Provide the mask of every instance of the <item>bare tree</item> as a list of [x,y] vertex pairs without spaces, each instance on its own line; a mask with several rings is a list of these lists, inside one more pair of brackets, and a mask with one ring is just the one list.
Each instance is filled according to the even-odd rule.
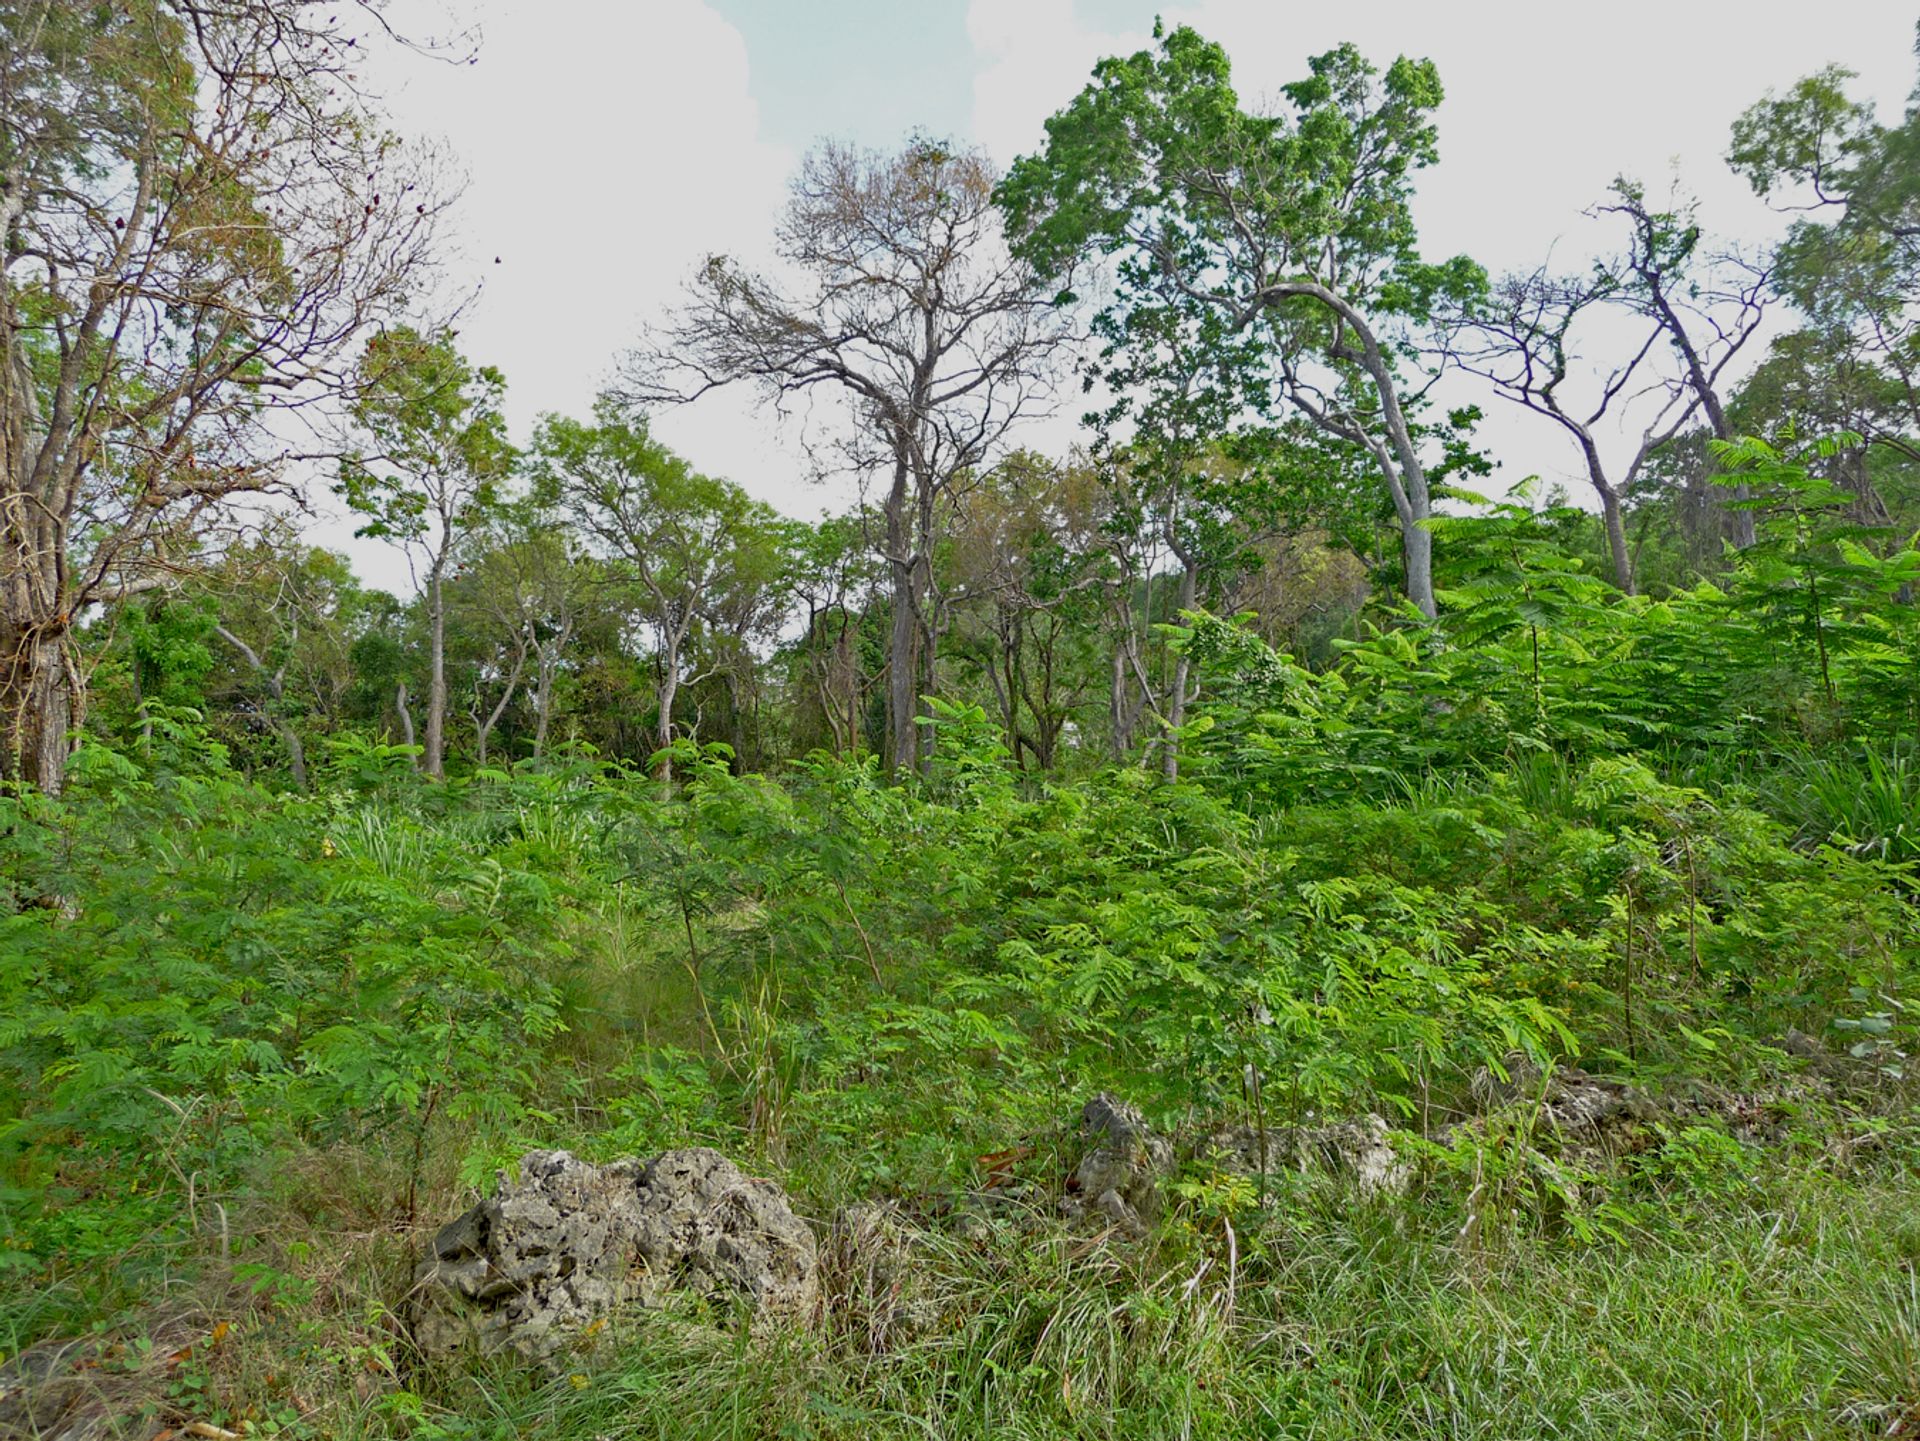
[[819,389],[835,391],[847,402],[851,427],[844,449],[861,474],[885,477],[879,504],[891,596],[888,678],[889,765],[906,770],[922,758],[916,699],[934,691],[938,633],[932,565],[946,494],[993,458],[1011,427],[1050,397],[1056,353],[1070,334],[1063,315],[1026,265],[1008,254],[993,201],[994,172],[983,154],[917,138],[896,154],[876,154],[827,143],[805,160],[777,233],[777,252],[799,275],[791,288],[721,257],[709,259],[667,330],[629,365],[633,393],[647,401],[688,400],[727,383],[752,382],[779,405]]
[[[1570,374],[1581,360],[1571,338],[1578,324],[1615,298],[1620,282],[1604,268],[1587,277],[1555,277],[1542,270],[1501,279],[1484,303],[1463,311],[1451,322],[1445,353],[1458,368],[1487,380],[1505,398],[1553,421],[1574,440],[1601,508],[1615,584],[1628,595],[1635,592],[1634,566],[1623,519],[1623,500],[1651,454],[1674,437],[1692,418],[1702,402],[1691,384],[1664,387],[1647,373],[1649,358],[1667,333],[1663,321],[1649,324],[1636,351],[1605,374],[1596,397],[1578,404],[1567,395]],[[1665,400],[1640,434],[1636,449],[1617,480],[1610,475],[1598,429],[1611,410],[1627,406],[1651,389],[1662,392]]]
[[[1718,440],[1734,439],[1722,398],[1730,367],[1760,329],[1770,296],[1771,268],[1731,253],[1712,254],[1703,250],[1703,234],[1690,203],[1663,212],[1650,209],[1643,185],[1621,178],[1612,185],[1612,200],[1595,208],[1596,215],[1621,217],[1627,224],[1630,239],[1625,255],[1611,267],[1614,302],[1653,322],[1669,346],[1679,371],[1672,385],[1690,396]],[[1745,549],[1756,541],[1754,512],[1741,507],[1731,515],[1734,545]],[[1736,503],[1748,499],[1749,489],[1743,484],[1734,489]]]
[[282,485],[296,456],[277,417],[303,409],[344,381],[337,366],[356,336],[416,296],[440,205],[421,166],[375,120],[353,78],[365,50],[350,24],[378,17],[369,5],[322,6],[307,0],[121,0],[111,6],[20,0],[0,8],[0,581],[0,774],[54,792],[61,788],[80,679],[71,656],[70,629],[85,607],[163,584],[226,500]]

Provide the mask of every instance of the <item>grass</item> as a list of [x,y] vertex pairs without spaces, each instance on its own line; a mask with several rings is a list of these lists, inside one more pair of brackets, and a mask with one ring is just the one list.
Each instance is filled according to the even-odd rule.
[[[1839,1172],[1805,1152],[1771,1157],[1757,1174],[1701,1187],[1620,1179],[1637,1219],[1618,1235],[1587,1245],[1516,1215],[1466,1249],[1456,1237],[1462,1199],[1452,1181],[1410,1201],[1363,1203],[1319,1182],[1297,1190],[1266,1225],[1183,1206],[1146,1243],[1109,1243],[1054,1227],[1002,1224],[989,1240],[928,1231],[903,1253],[907,1297],[926,1303],[932,1324],[876,1343],[875,1296],[828,1274],[839,1303],[828,1326],[771,1337],[651,1315],[555,1379],[513,1370],[415,1370],[385,1307],[404,1280],[407,1248],[388,1231],[314,1213],[297,1219],[310,1242],[290,1268],[305,1280],[236,1330],[193,1393],[224,1418],[283,1416],[287,1435],[432,1441],[858,1438],[1334,1438],[1900,1437],[1920,1434],[1920,1194],[1911,1153]],[[350,1194],[379,1192],[365,1176],[343,1181]]]

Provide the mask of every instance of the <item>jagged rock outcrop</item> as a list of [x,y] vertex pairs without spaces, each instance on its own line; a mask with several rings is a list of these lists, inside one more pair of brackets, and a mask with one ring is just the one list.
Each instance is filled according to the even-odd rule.
[[672,1292],[689,1291],[726,1303],[745,1302],[755,1321],[811,1319],[817,1295],[815,1240],[775,1182],[748,1177],[719,1152],[698,1148],[668,1152],[648,1162],[627,1160],[596,1167],[562,1151],[533,1151],[521,1160],[517,1181],[502,1175],[497,1192],[440,1230],[415,1275],[410,1308],[414,1334],[422,1353],[439,1358],[468,1349],[544,1360],[589,1338],[597,1324],[624,1310],[661,1306]]
[[1083,1107],[1080,1135],[1087,1146],[1068,1184],[1063,1210],[1072,1219],[1091,1214],[1103,1216],[1130,1234],[1143,1234],[1160,1207],[1159,1179],[1174,1165],[1173,1144],[1153,1131],[1137,1108],[1102,1091]]

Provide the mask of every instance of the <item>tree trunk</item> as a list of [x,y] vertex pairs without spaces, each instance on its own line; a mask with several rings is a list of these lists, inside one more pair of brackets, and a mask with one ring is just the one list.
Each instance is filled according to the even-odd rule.
[[303,743],[295,727],[290,723],[270,714],[269,721],[275,728],[287,750],[290,774],[297,787],[303,791],[309,789],[309,780]]
[[424,768],[427,775],[435,779],[444,779],[444,748],[447,690],[445,671],[445,610],[442,582],[443,560],[437,560],[429,576],[428,596],[430,631],[430,684],[426,722]]
[[[679,641],[669,636],[665,641],[661,660],[662,670],[658,691],[658,710],[656,736],[656,750],[663,753],[672,745],[674,737],[673,714],[679,686]],[[657,774],[662,781],[672,780],[671,762],[662,758]]]
[[408,702],[409,698],[408,686],[402,679],[397,685],[395,701],[396,714],[402,728],[403,744],[409,747],[415,746],[415,728]]
[[1633,563],[1625,531],[1621,501],[1610,485],[1597,485],[1614,575],[1614,583],[1623,594],[1632,595],[1636,593]]
[[[1179,768],[1178,730],[1184,723],[1188,698],[1190,659],[1183,650],[1177,658],[1168,702],[1167,731],[1163,741],[1162,771],[1166,781],[1177,780]],[[1182,559],[1184,566],[1177,595],[1175,619],[1193,608],[1197,589],[1197,566],[1194,561]]]
[[[1574,428],[1574,434],[1581,447],[1590,482],[1600,503],[1608,544],[1615,586],[1625,595],[1636,593],[1633,558],[1626,538],[1620,494],[1607,477],[1597,444],[1585,427]],[[1629,483],[1641,464],[1637,459],[1628,472]],[[1642,456],[1646,455],[1646,446],[1642,445]]]
[[[1732,439],[1731,427],[1723,406],[1696,348],[1672,306],[1661,296],[1659,300],[1659,313],[1673,344],[1688,372],[1688,380],[1700,400],[1716,439],[1725,442]],[[1730,511],[1735,548],[1744,550],[1757,543],[1757,526],[1754,511],[1742,509]],[[1734,489],[1735,503],[1751,499],[1750,486],[1742,480]]]
[[1438,614],[1432,579],[1432,534],[1420,522],[1428,517],[1424,514],[1418,514],[1402,521],[1402,535],[1408,597],[1423,615],[1431,619]]
[[5,752],[0,757],[0,776],[57,797],[63,791],[72,711],[62,634],[52,626],[0,621],[0,734],[4,734]]
[[897,460],[894,480],[885,505],[887,557],[892,594],[888,663],[888,769],[895,774],[915,770],[918,754],[914,683],[918,668],[914,653],[918,630],[913,589],[916,579],[905,512],[908,471],[904,457]]
[[1110,743],[1112,758],[1116,763],[1123,763],[1131,746],[1131,719],[1127,705],[1127,644],[1125,639],[1116,640],[1112,654],[1110,700]]
[[532,742],[532,755],[537,758],[543,755],[550,726],[555,663],[544,650],[538,655],[535,702],[536,726]]

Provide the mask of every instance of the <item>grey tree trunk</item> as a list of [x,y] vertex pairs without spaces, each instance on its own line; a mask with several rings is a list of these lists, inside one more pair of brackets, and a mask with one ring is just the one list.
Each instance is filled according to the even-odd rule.
[[918,628],[916,617],[918,606],[913,592],[916,578],[906,510],[908,471],[904,455],[896,461],[895,477],[885,505],[889,573],[891,584],[891,621],[888,657],[888,768],[898,774],[916,769],[918,757],[915,684],[918,666],[915,654]]
[[[1178,779],[1179,766],[1178,729],[1184,724],[1189,696],[1190,659],[1183,651],[1177,658],[1168,702],[1167,721],[1168,729],[1163,741],[1162,771],[1165,779],[1171,781]],[[1183,557],[1183,569],[1176,599],[1176,615],[1192,610],[1196,598],[1198,567],[1194,561]]]
[[444,552],[435,562],[429,576],[428,597],[430,629],[430,667],[428,708],[426,720],[424,766],[425,773],[435,779],[444,779],[444,755],[447,690],[445,671],[445,608],[442,582],[444,565]]
[[415,727],[409,704],[409,693],[407,683],[403,680],[397,684],[395,703],[396,714],[402,729],[403,744],[410,747],[416,743]]
[[543,756],[550,727],[555,663],[543,649],[538,659],[535,699],[536,723],[532,744],[532,755],[537,758]]
[[1625,531],[1621,500],[1610,485],[1596,484],[1602,510],[1616,586],[1626,595],[1635,595],[1635,580],[1633,562]]
[[63,791],[72,715],[72,707],[62,634],[46,626],[23,625],[11,618],[0,622],[0,728],[4,728],[5,752],[0,757],[0,776],[57,797]]

